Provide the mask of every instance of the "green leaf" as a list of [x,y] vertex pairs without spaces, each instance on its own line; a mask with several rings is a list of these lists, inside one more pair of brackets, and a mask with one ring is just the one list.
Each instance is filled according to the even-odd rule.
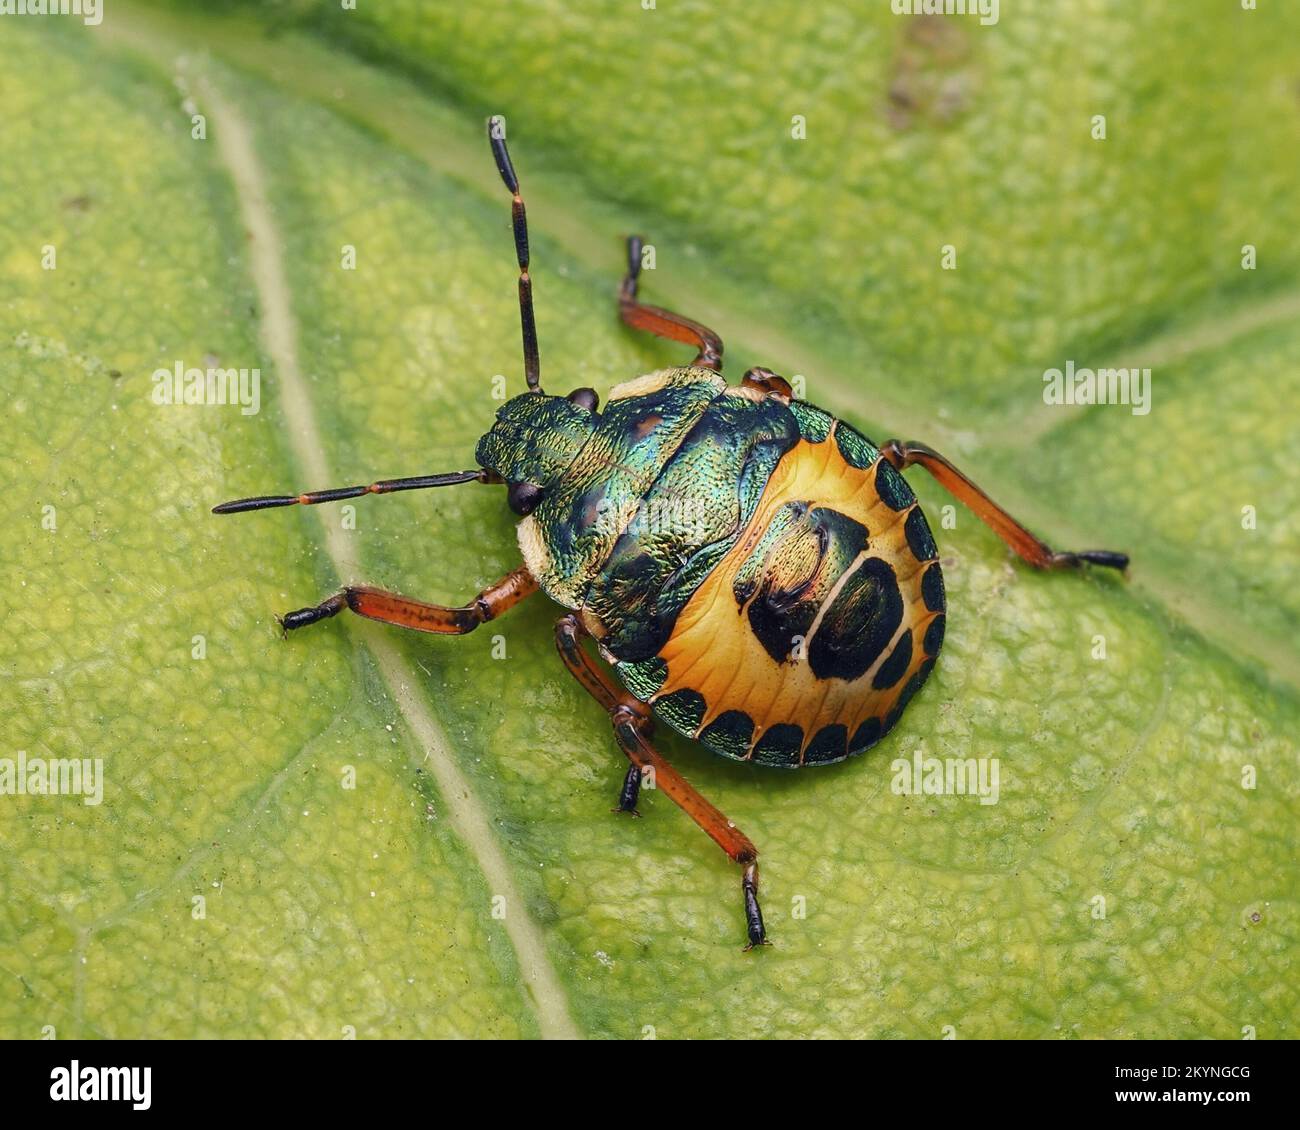
[[[8,693],[3,757],[103,758],[103,804],[62,796],[0,796],[0,1034],[79,1036],[879,1036],[1294,1036],[1297,1011],[1297,597],[1300,205],[1293,194],[1295,14],[1220,6],[1005,6],[1000,23],[831,14],[795,4],[601,8],[483,3],[471,18],[418,5],[288,4],[205,17],[187,7],[112,6],[98,30],[59,20],[8,20],[0,30],[6,156],[0,167],[0,385],[8,395],[2,671]],[[636,823],[609,814],[624,767],[605,717],[556,660],[544,597],[462,640],[410,636],[344,616],[281,641],[274,617],[354,579],[457,604],[519,561],[500,492],[471,486],[357,501],[353,529],[339,506],[214,518],[222,499],[467,467],[494,410],[493,376],[521,385],[508,203],[480,135],[487,112],[504,112],[529,207],[544,378],[552,389],[609,386],[687,355],[619,327],[612,306],[624,233],[642,230],[658,250],[646,296],[715,325],[727,342],[730,375],[758,362],[806,378],[808,397],[870,431],[931,441],[1056,545],[1129,550],[1131,578],[1031,573],[963,508],[911,471],[940,541],[951,602],[946,647],[933,678],[884,744],[839,768],[784,774],[726,762],[661,733],[659,747],[760,846],[771,949],[743,955],[738,872],[665,797],[646,793]],[[1042,371],[1066,364],[1151,366],[1152,412],[1044,406]],[[152,373],[176,365],[261,368],[261,410],[154,404]],[[1000,799],[896,794],[893,763],[916,756],[999,759]]]

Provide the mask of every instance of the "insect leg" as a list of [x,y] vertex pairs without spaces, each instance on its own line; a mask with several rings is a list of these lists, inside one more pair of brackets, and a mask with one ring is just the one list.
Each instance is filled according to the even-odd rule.
[[312,505],[375,494],[380,494],[458,484],[473,481],[488,483],[501,481],[493,474],[483,469],[468,471],[385,480],[369,484],[329,489],[293,495],[261,496],[230,501],[214,507],[212,512],[218,514],[235,513],[296,505]]
[[521,322],[525,377],[529,391],[540,392],[540,365],[529,269],[529,243],[525,208],[518,181],[506,146],[504,118],[494,116],[488,119],[488,136],[499,173],[505,185],[512,195],[512,220],[519,272],[518,288]]
[[1124,570],[1130,561],[1126,554],[1105,550],[1086,550],[1074,552],[1056,552],[1012,517],[947,459],[924,444],[891,440],[882,446],[880,455],[898,470],[916,463],[924,468],[944,487],[967,506],[983,521],[1016,553],[1029,564],[1042,569],[1074,567],[1086,563]]
[[647,707],[625,691],[620,690],[582,647],[581,639],[585,632],[576,614],[561,618],[556,625],[557,649],[570,672],[609,713],[617,742],[632,764],[620,800],[626,799],[636,773],[636,787],[632,789],[632,804],[642,777],[651,769],[655,787],[668,795],[735,862],[742,866],[742,887],[747,925],[748,949],[767,943],[758,894],[757,848],[727,817],[683,778],[653,747],[649,740],[654,724]]
[[722,366],[723,343],[717,333],[699,323],[676,313],[638,302],[638,280],[641,267],[642,239],[638,236],[630,236],[627,242],[628,272],[622,282],[619,298],[619,310],[622,321],[631,327],[647,331],[658,336],[696,346],[698,353],[692,364],[720,373]]
[[466,605],[459,607],[446,607],[413,600],[384,590],[363,586],[350,586],[315,606],[292,611],[279,619],[285,631],[294,630],[333,616],[346,609],[370,619],[415,630],[439,634],[461,635],[470,632],[481,624],[496,618],[535,591],[538,585],[525,566],[520,566],[499,581],[485,589]]
[[639,794],[641,778],[641,769],[634,763],[629,765],[619,797],[619,803],[613,811],[627,813],[638,818],[640,814],[636,807]]

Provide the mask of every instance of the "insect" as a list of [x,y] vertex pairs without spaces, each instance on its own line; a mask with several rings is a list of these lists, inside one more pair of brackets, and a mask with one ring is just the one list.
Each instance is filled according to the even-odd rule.
[[759,899],[758,851],[748,837],[676,771],[651,744],[656,719],[727,758],[785,768],[832,764],[871,748],[893,727],[934,666],[944,635],[946,595],[934,539],[902,469],[918,464],[992,528],[1028,564],[1045,570],[1092,564],[1125,570],[1128,556],[1108,551],[1056,552],[1008,514],[949,461],[926,445],[891,440],[878,446],[844,422],[793,396],[790,382],[767,369],[751,368],[736,387],[721,377],[723,344],[716,332],[684,316],[639,301],[642,240],[632,236],[617,306],[624,324],[696,348],[695,360],[614,386],[603,409],[591,387],[556,396],[542,392],[525,207],[499,118],[487,130],[497,169],[511,197],[526,391],[506,402],[476,448],[476,469],[289,495],[246,498],[215,507],[224,514],[473,482],[506,486],[507,504],[517,516],[522,564],[461,607],[444,607],[358,584],[280,618],[284,630],[293,632],[349,609],[363,617],[424,632],[459,636],[495,619],[540,589],[565,610],[555,626],[555,642],[564,665],[609,714],[615,738],[629,763],[614,811],[636,815],[640,787],[650,776],[740,867],[748,950],[767,941]]

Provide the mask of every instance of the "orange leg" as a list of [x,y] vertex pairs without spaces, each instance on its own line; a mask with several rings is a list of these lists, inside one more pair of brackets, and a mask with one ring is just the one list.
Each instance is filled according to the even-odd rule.
[[676,313],[657,307],[640,303],[637,299],[642,243],[640,237],[633,236],[628,239],[628,272],[622,282],[619,301],[619,310],[622,321],[631,327],[647,331],[658,336],[696,346],[698,353],[692,364],[720,373],[722,366],[723,343],[717,333],[699,323]]
[[580,641],[585,632],[577,616],[570,613],[556,623],[556,641],[561,657],[572,674],[609,713],[616,739],[631,764],[620,794],[619,810],[634,813],[641,779],[651,769],[656,787],[666,793],[732,860],[742,865],[742,887],[747,925],[748,949],[767,943],[758,896],[757,848],[724,814],[688,783],[650,744],[649,738],[653,731],[653,720],[646,706],[616,686],[610,677],[584,650]]
[[924,444],[891,440],[881,447],[881,455],[898,470],[916,463],[921,466],[995,532],[1014,552],[1031,565],[1041,569],[1070,568],[1085,563],[1125,570],[1130,560],[1126,554],[1104,550],[1087,550],[1070,553],[1055,551],[1012,517],[947,459]]
[[424,632],[458,635],[468,633],[483,623],[494,619],[537,590],[537,584],[525,566],[520,566],[493,585],[485,589],[466,605],[459,607],[446,607],[413,600],[384,590],[363,586],[350,586],[315,606],[289,612],[279,621],[286,631],[294,630],[336,615],[346,608],[369,619]]

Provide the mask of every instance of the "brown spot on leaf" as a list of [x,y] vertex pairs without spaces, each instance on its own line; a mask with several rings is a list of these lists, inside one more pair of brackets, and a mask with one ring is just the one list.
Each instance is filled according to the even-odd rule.
[[924,15],[901,19],[887,96],[886,118],[895,129],[902,130],[918,125],[945,126],[953,123],[971,108],[977,89],[979,75],[972,44],[973,29],[967,16]]

